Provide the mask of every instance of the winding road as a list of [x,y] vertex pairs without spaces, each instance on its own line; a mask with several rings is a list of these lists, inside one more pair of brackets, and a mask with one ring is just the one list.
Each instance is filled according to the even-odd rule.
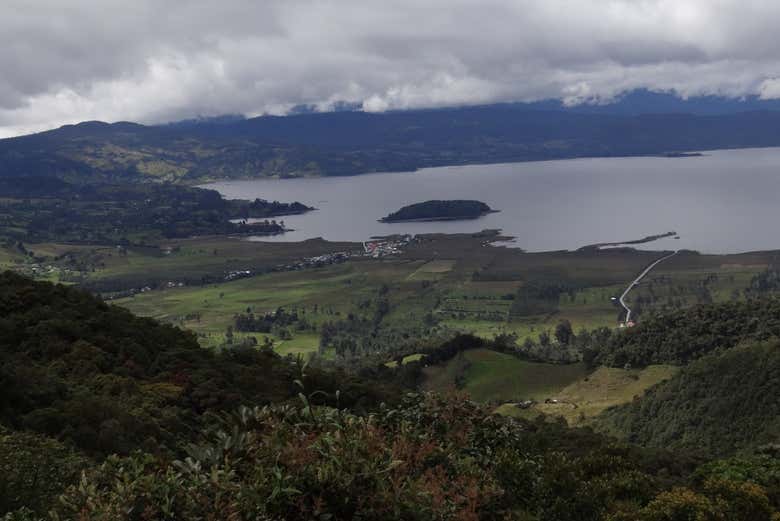
[[676,251],[658,259],[652,263],[633,280],[621,295],[619,298],[619,302],[626,311],[625,323],[627,324],[630,320],[632,311],[627,305],[624,300],[628,294],[655,266],[677,254],[680,251]]

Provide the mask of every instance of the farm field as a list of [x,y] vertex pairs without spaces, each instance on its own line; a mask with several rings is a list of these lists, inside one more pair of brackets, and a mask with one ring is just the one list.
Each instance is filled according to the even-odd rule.
[[355,243],[335,243],[318,240],[312,240],[299,243],[267,243],[247,241],[234,237],[202,237],[190,239],[175,239],[133,246],[50,243],[23,244],[27,253],[22,252],[15,246],[0,247],[0,265],[37,278],[36,271],[55,271],[62,274],[58,281],[76,283],[98,293],[108,294],[146,287],[154,289],[166,288],[169,284],[197,285],[224,282],[227,275],[233,272],[249,270],[253,273],[266,273],[285,265],[309,258],[337,252],[361,252],[363,247]]
[[[568,424],[599,427],[597,416],[611,407],[627,403],[677,372],[673,366],[651,366],[641,370],[599,367],[591,370],[576,361],[578,353],[565,364],[533,362],[490,349],[467,349],[445,363],[423,367],[413,364],[459,332],[521,345],[528,343],[540,345],[542,336],[552,339],[541,359],[562,361],[554,353],[568,351],[554,338],[557,325],[568,322],[575,337],[583,331],[617,327],[622,311],[614,300],[634,277],[663,253],[623,249],[527,253],[517,249],[491,245],[497,234],[485,232],[477,234],[419,236],[399,253],[378,258],[363,256],[361,244],[314,240],[301,243],[250,242],[227,237],[206,237],[132,246],[44,243],[0,246],[0,265],[40,279],[75,285],[103,294],[111,303],[192,331],[204,348],[218,350],[238,345],[271,347],[281,355],[297,356],[319,365],[416,375],[407,382],[424,390],[461,391],[480,402],[491,404],[497,413],[527,418],[564,419]],[[650,273],[626,299],[641,322],[643,314],[681,309],[698,304],[751,298],[762,275],[771,281],[777,270],[778,252],[759,252],[734,255],[704,255],[682,251]],[[297,315],[297,323],[257,330],[237,329],[238,316],[270,317],[281,311]],[[338,252],[350,252],[344,260],[314,264],[301,261]],[[518,401],[534,400],[528,408],[518,408]]]
[[[383,283],[392,281],[415,269],[414,265],[394,265],[390,268],[380,263],[349,263],[302,271],[272,273],[219,284],[152,291],[114,301],[139,314],[178,324],[197,333],[203,346],[214,347],[224,343],[226,330],[233,324],[235,316],[240,313],[264,314],[282,308],[299,312],[313,328],[325,322],[339,319],[358,309],[363,301],[372,297]],[[301,332],[295,331],[291,339],[282,339],[263,334],[233,333],[236,342],[247,336],[271,337],[277,350],[283,354],[303,354],[317,352],[319,344],[319,335],[311,331]]]
[[[224,346],[238,313],[261,315],[283,308],[306,317],[304,329],[290,328],[290,334],[231,332],[233,343],[252,337],[260,344],[271,342],[279,352],[308,356],[319,351],[321,326],[350,318],[374,323],[373,336],[391,330],[395,338],[425,342],[426,337],[470,333],[489,339],[503,334],[519,343],[552,333],[559,322],[568,321],[574,331],[616,326],[622,310],[612,300],[634,276],[663,253],[622,248],[534,253],[492,244],[501,237],[492,231],[471,234],[418,236],[398,254],[376,259],[362,256],[362,246],[355,243],[334,243],[318,240],[290,243],[250,242],[228,237],[204,237],[128,247],[47,243],[25,245],[26,254],[17,247],[0,247],[0,264],[39,278],[75,284],[107,295],[117,305],[194,331],[205,348]],[[637,315],[655,309],[675,309],[703,302],[745,298],[754,278],[772,265],[777,253],[763,252],[734,255],[703,255],[683,251],[651,273],[627,298]],[[303,259],[340,251],[350,252],[351,257],[344,262],[295,269],[295,265]],[[247,274],[233,280],[225,280],[237,272]],[[412,347],[401,356],[420,352]],[[376,313],[381,300],[381,317]],[[324,351],[320,355],[335,356]]]
[[711,302],[722,302],[746,297],[745,292],[751,285],[751,280],[767,268],[767,264],[758,263],[754,264],[725,263],[715,266],[699,266],[687,268],[681,266],[677,269],[673,266],[661,266],[632,290],[628,300],[630,307],[641,309],[649,305],[665,308],[676,308]]

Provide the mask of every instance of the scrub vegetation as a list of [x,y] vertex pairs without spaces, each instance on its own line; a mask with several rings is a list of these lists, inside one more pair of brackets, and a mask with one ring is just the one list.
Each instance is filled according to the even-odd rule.
[[[771,438],[732,438],[729,450],[714,453],[639,446],[541,417],[530,420],[499,415],[463,396],[412,392],[402,376],[419,365],[467,352],[476,366],[493,364],[501,344],[461,335],[416,360],[360,376],[313,368],[292,357],[282,357],[267,348],[228,347],[215,352],[200,348],[190,332],[131,314],[79,290],[6,273],[0,276],[2,383],[7,392],[0,403],[0,460],[3,470],[0,504],[5,520],[230,518],[235,519],[532,519],[548,521],[708,519],[736,521],[775,521],[779,505],[778,460],[772,446],[751,444]],[[721,375],[764,368],[772,375],[777,343],[756,346],[750,362],[734,363],[746,354],[739,348],[730,349],[717,363]],[[549,372],[541,393],[582,375]],[[758,422],[753,408],[743,408],[739,418]],[[695,365],[710,361],[707,356],[682,371],[709,371]],[[722,438],[725,433],[705,429],[698,433]],[[708,383],[724,390],[730,387],[727,380]],[[778,391],[765,378],[763,392]]]

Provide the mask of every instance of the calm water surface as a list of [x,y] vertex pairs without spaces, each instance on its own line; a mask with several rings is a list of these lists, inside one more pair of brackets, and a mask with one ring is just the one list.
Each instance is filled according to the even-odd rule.
[[[635,239],[674,230],[680,234],[681,240],[666,239],[645,245],[646,249],[693,249],[709,253],[725,253],[780,248],[780,148],[706,152],[702,157],[674,158],[605,158],[430,168],[411,173],[370,174],[361,176],[308,179],[235,181],[207,185],[229,198],[299,201],[319,209],[308,214],[281,218],[295,231],[262,240],[295,241],[318,237],[334,241],[361,241],[374,236],[398,233],[472,232],[495,227],[516,238],[515,245],[530,251],[574,249],[587,244]],[[405,205],[430,199],[478,199],[501,211],[475,220],[415,223],[381,223],[376,220]]]

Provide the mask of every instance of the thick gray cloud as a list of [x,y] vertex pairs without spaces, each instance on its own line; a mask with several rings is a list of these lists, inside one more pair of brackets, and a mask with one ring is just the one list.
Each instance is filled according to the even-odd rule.
[[134,1],[95,0],[4,0],[0,6],[0,137],[88,119],[158,122],[201,115],[283,113],[298,104],[312,104],[325,111],[337,101],[361,102],[366,111],[558,97],[569,103],[604,100],[630,88],[675,89],[680,95],[713,94],[780,97],[780,40],[774,36],[780,23],[780,3],[775,0],[331,0],[221,0]]

